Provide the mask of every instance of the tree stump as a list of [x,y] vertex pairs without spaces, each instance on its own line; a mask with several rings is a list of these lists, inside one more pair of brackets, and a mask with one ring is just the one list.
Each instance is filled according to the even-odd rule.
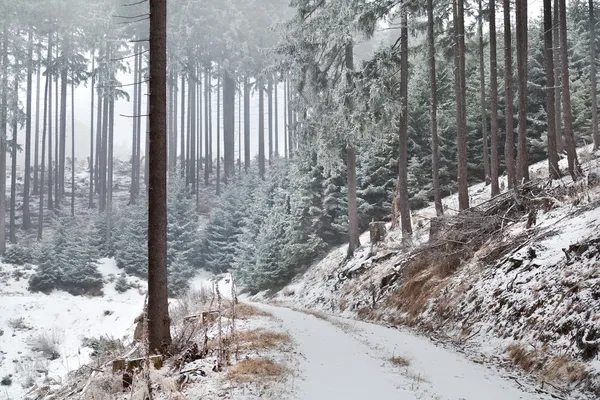
[[379,221],[374,221],[369,224],[370,232],[370,240],[371,244],[376,244],[382,241],[386,235],[387,231],[386,230],[385,222]]

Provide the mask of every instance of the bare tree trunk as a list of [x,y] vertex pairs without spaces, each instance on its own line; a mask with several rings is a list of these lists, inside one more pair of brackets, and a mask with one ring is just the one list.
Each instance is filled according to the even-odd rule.
[[250,95],[249,78],[246,76],[244,80],[244,157],[245,161],[244,163],[245,167],[245,171],[248,172],[250,165],[250,107]]
[[[102,132],[100,152],[100,177],[99,208],[100,213],[106,212],[107,188],[107,165],[108,159],[107,155],[108,143],[109,116],[110,110],[110,104],[109,97],[111,94],[103,90],[103,105],[102,128]],[[108,85],[110,81],[110,76],[105,76],[103,85]],[[106,60],[110,59],[110,55],[111,53],[107,45],[106,56]]]
[[37,60],[36,67],[37,71],[36,78],[36,109],[35,116],[36,114],[35,127],[34,150],[33,190],[32,194],[37,196],[40,192],[39,185],[39,138],[40,118],[41,82],[41,45],[38,44],[37,49]]
[[192,186],[192,191],[195,191],[195,170],[196,168],[195,163],[196,153],[195,155],[196,145],[196,83],[197,77],[195,69],[193,65],[190,65],[190,70],[191,76],[189,80],[189,86],[188,90],[190,95],[189,112],[190,124],[188,128],[189,132],[188,151],[189,156],[187,162],[188,168],[189,182]]
[[[9,63],[8,56],[8,32],[7,23],[5,19],[3,28],[2,51],[2,69],[0,91],[0,149],[6,149],[7,143],[7,128],[8,118],[7,114],[8,106],[8,67]],[[6,171],[6,151],[0,151],[0,193],[3,195],[0,195],[0,254],[4,254],[6,250]],[[49,47],[52,45],[49,42]]]
[[456,74],[457,80],[457,140],[458,162],[458,188],[459,210],[465,210],[469,208],[468,180],[467,173],[467,134],[466,111],[466,84],[465,69],[464,6],[464,0],[453,0],[456,4],[456,48],[458,69]]
[[31,151],[32,109],[32,88],[33,84],[32,80],[33,76],[33,27],[30,25],[28,36],[28,53],[27,76],[27,81],[26,118],[26,128],[25,151],[25,169],[23,199],[23,215],[22,228],[27,231],[31,228],[30,205],[31,168]]
[[109,128],[108,137],[107,160],[107,189],[106,222],[106,241],[109,245],[111,241],[112,223],[112,218],[113,174],[113,156],[114,134],[114,110],[115,106],[114,101],[114,96],[111,96],[109,104]]
[[[61,202],[59,180],[59,174],[60,166],[59,168],[60,142],[60,113],[61,109],[60,104],[60,91],[59,86],[60,80],[60,76],[58,73],[55,77],[55,131],[54,144],[55,142],[54,151],[54,173],[53,177],[54,181],[54,200],[55,212],[61,208]],[[60,45],[60,38],[58,32],[56,35],[57,38],[56,43],[56,60],[60,60],[60,55],[59,51]]]
[[[16,186],[17,164],[17,146],[18,124],[18,107],[19,99],[18,95],[19,89],[19,62],[17,58],[15,61],[15,72],[13,92],[12,107],[13,116],[12,121],[12,129],[13,133],[12,137],[11,158],[12,165],[11,172],[11,187],[10,210],[9,240],[12,244],[17,242],[16,235]],[[17,32],[17,36],[19,36],[20,32]]]
[[166,98],[166,24],[167,2],[162,0],[150,0],[150,122],[151,147],[149,153],[152,173],[149,177],[148,256],[148,326],[150,351],[158,353],[171,343],[170,322],[168,310],[167,271],[167,197]]
[[272,165],[273,161],[273,83],[272,78],[269,78],[268,83],[267,96],[268,94],[268,138],[269,142],[268,146],[269,152],[269,165]]
[[505,73],[504,77],[505,87],[506,109],[506,129],[505,152],[506,167],[507,171],[508,189],[512,188],[516,183],[516,172],[514,154],[514,99],[513,88],[512,49],[511,24],[510,13],[510,0],[503,0],[504,16],[504,37]]
[[264,109],[264,96],[263,83],[262,78],[259,78],[258,84],[259,98],[259,113],[258,117],[259,121],[259,130],[258,135],[259,147],[258,152],[259,172],[260,178],[264,180],[265,176],[265,138]]
[[224,147],[224,169],[225,173],[224,178],[224,182],[227,183],[227,180],[234,174],[235,168],[235,81],[227,71],[223,71],[223,125]]
[[135,204],[137,192],[136,191],[136,159],[140,157],[136,154],[137,146],[137,132],[139,120],[136,115],[138,106],[138,93],[137,86],[141,84],[138,80],[139,73],[138,72],[138,57],[141,57],[138,43],[136,43],[134,47],[134,76],[133,111],[133,120],[132,143],[131,168],[130,198],[129,200],[130,204]]
[[66,152],[67,111],[68,72],[68,59],[70,50],[69,49],[70,43],[69,34],[64,35],[62,56],[63,65],[61,71],[61,96],[60,100],[61,104],[60,113],[60,131],[58,167],[58,171],[57,204],[63,202],[65,195],[65,174]]
[[518,82],[518,100],[519,104],[518,115],[518,138],[517,179],[519,184],[529,181],[528,151],[527,144],[527,75],[528,61],[527,57],[528,51],[527,42],[528,44],[527,15],[527,0],[516,0],[516,32],[517,54]]
[[[51,79],[50,74],[46,71],[44,98],[44,107],[42,140],[41,159],[40,184],[40,194],[38,216],[37,236],[38,240],[41,240],[43,235],[43,218],[44,214],[43,210],[44,196],[45,162],[46,138],[48,122],[48,117],[49,89],[51,86]],[[47,47],[51,48],[51,38]],[[39,71],[40,75],[41,71]]]
[[556,134],[557,152],[560,154],[564,152],[564,139],[562,113],[561,86],[561,68],[560,53],[559,49],[560,45],[559,20],[558,16],[559,12],[558,0],[554,0],[553,11],[554,11],[553,18],[553,45],[557,47],[553,49],[554,63],[555,68],[554,70],[555,92],[555,122]]
[[221,173],[220,175],[221,165],[220,161],[221,159],[221,148],[220,127],[220,123],[221,115],[220,117],[221,103],[221,78],[220,74],[217,74],[217,115],[216,138],[217,144],[216,165],[216,192],[217,196],[220,195]]
[[288,128],[288,154],[290,159],[293,158],[294,146],[294,130],[295,128],[293,124],[293,113],[292,104],[291,83],[288,78],[287,87],[287,112],[288,112],[287,116],[288,124],[287,122]]
[[182,71],[181,80],[181,122],[180,153],[180,160],[181,178],[185,177],[185,170],[186,162],[185,158],[186,154],[185,141],[186,137],[185,114],[185,77]]
[[499,172],[498,115],[498,84],[497,61],[496,11],[496,0],[489,0],[490,51],[490,96],[491,118],[490,130],[491,146],[491,164],[490,168],[491,186],[491,196],[494,197],[500,193],[499,182],[498,178]]
[[287,81],[284,77],[283,86],[283,91],[284,91],[283,95],[284,109],[283,113],[284,121],[284,158],[287,159],[288,157],[288,130],[289,130],[287,122],[288,97],[287,96]]
[[594,144],[594,149],[600,149],[600,136],[598,124],[597,86],[596,77],[596,38],[594,6],[593,0],[589,0],[589,9],[590,43],[590,73],[591,91],[592,125],[592,129]]
[[569,173],[574,181],[581,177],[582,173],[581,167],[578,160],[576,150],[576,145],[572,123],[572,115],[570,91],[568,50],[567,31],[566,4],[566,0],[559,0],[559,19],[560,39],[562,78],[562,91],[563,109],[565,145],[567,153]]
[[279,158],[279,132],[278,125],[279,120],[278,115],[279,117],[278,110],[278,76],[274,82],[274,139],[274,154],[275,158]]
[[554,87],[556,84],[554,80],[553,34],[552,27],[552,5],[551,0],[544,0],[543,4],[544,20],[544,37],[545,55],[546,81],[547,103],[547,131],[548,153],[548,161],[549,175],[552,179],[556,179],[560,178],[560,172],[558,163],[559,159],[557,151],[556,138],[555,101],[555,91]]
[[[143,97],[142,94],[143,68],[143,56],[140,55],[138,62],[138,75],[137,80],[138,84],[136,87],[138,92],[137,97],[138,98],[136,115],[137,121],[136,147],[135,155],[136,153],[135,164],[135,194],[137,198],[140,193],[141,160],[141,147],[142,131],[141,127],[142,123],[142,101]],[[140,46],[140,51],[143,51],[143,46]],[[148,129],[146,125],[146,133]],[[146,103],[146,104],[148,108],[148,103]]]
[[483,19],[482,0],[478,0],[478,7],[479,11],[478,18],[479,53],[480,95],[481,120],[482,142],[482,146],[484,170],[484,177],[486,185],[491,183],[491,179],[489,155],[488,143],[487,126],[486,94],[485,89],[485,75],[484,52],[483,27]]
[[[52,124],[53,115],[52,108],[52,103],[53,99],[52,92],[52,77],[48,70],[46,73],[50,75],[50,79],[48,93],[48,140],[48,210],[53,210],[53,193],[52,189],[53,185],[53,172],[52,149],[52,135],[53,137]],[[53,35],[49,33],[48,46],[48,54],[47,61],[49,64],[52,60],[52,55]]]
[[205,108],[204,112],[205,114],[205,130],[204,134],[205,146],[205,159],[204,180],[205,186],[209,186],[210,172],[210,158],[211,154],[210,143],[210,129],[209,125],[212,118],[210,111],[210,101],[209,92],[211,87],[210,76],[207,68],[205,74],[205,86],[204,90]]
[[397,209],[400,213],[400,219],[403,238],[403,241],[409,241],[412,234],[412,228],[408,189],[408,141],[409,137],[408,130],[408,79],[409,75],[408,66],[408,12],[404,6],[401,12],[400,45],[400,67],[401,71],[400,84],[401,110],[399,132],[399,152],[398,165],[397,198]]
[[93,197],[94,193],[94,104],[95,96],[94,92],[96,79],[95,62],[95,47],[92,50],[92,74],[91,91],[90,122],[90,141],[89,170],[89,195],[88,208],[90,209],[94,207]]
[[242,157],[242,101],[241,84],[238,84],[237,88],[238,100],[238,164],[239,172],[241,175]]
[[[94,175],[95,185],[95,193],[99,195],[100,193],[100,160],[102,129],[103,107],[103,98],[104,88],[102,88],[102,83],[104,80],[103,75],[99,75],[98,80],[99,84],[97,96],[98,107],[97,116],[96,143],[95,156],[96,154],[95,161]],[[102,52],[100,49],[99,56],[99,63],[101,60]],[[99,74],[102,74],[101,70]]]
[[178,77],[177,73],[174,73],[173,80],[173,119],[172,123],[173,135],[172,151],[171,166],[170,168],[173,172],[173,174],[176,174],[177,164],[177,157],[178,135],[178,97],[178,91],[179,93],[178,84]]
[[71,142],[72,146],[71,153],[71,216],[74,217],[75,215],[75,116],[74,97],[75,91],[73,79],[72,78],[71,87]]
[[436,215],[443,215],[443,207],[441,197],[439,174],[439,163],[440,165],[439,152],[438,125],[437,116],[437,93],[435,49],[434,23],[433,6],[433,0],[427,0],[427,15],[428,19],[427,30],[428,54],[429,60],[430,84],[430,92],[431,106],[430,110],[431,132],[432,144],[431,142],[432,154],[432,172],[434,199]]

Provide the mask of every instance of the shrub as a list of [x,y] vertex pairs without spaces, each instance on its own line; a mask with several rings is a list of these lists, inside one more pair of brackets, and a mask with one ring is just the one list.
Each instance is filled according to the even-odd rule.
[[0,381],[0,385],[5,386],[10,386],[12,383],[12,375],[9,374],[9,375],[4,376]]
[[115,290],[119,293],[123,293],[132,288],[132,286],[127,280],[125,276],[126,275],[120,275],[118,279],[116,280],[115,285]]
[[33,338],[32,346],[33,350],[41,352],[44,357],[51,361],[59,358],[60,356],[59,347],[61,340],[59,333],[55,329],[50,334],[46,333],[42,333]]
[[5,253],[2,258],[4,262],[8,264],[19,265],[23,265],[27,263],[32,263],[35,257],[33,248],[29,248],[19,245],[12,245],[7,248]]
[[82,347],[87,347],[93,350],[91,356],[95,357],[100,356],[104,354],[111,353],[117,353],[121,352],[124,348],[123,343],[119,339],[115,339],[111,337],[107,336],[101,336],[96,338],[94,337],[84,337],[82,341]]

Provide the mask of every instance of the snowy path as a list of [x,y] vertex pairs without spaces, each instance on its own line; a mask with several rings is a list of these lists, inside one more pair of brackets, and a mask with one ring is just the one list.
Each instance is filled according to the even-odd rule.
[[[499,376],[497,372],[470,361],[458,354],[435,345],[426,339],[418,337],[410,333],[357,321],[326,320],[290,309],[259,304],[259,306],[275,315],[297,343],[302,359],[300,363],[300,380],[294,383],[298,400],[414,400],[418,399],[453,400],[530,400],[551,398],[544,395],[522,391],[516,382]],[[411,363],[408,367],[395,366],[388,360],[393,356],[400,356]]]

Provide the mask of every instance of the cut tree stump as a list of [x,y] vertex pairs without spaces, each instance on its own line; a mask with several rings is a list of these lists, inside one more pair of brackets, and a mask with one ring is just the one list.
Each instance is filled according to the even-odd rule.
[[376,244],[382,241],[386,235],[387,231],[386,230],[385,222],[379,221],[374,221],[369,224],[370,230],[370,240],[371,244]]

